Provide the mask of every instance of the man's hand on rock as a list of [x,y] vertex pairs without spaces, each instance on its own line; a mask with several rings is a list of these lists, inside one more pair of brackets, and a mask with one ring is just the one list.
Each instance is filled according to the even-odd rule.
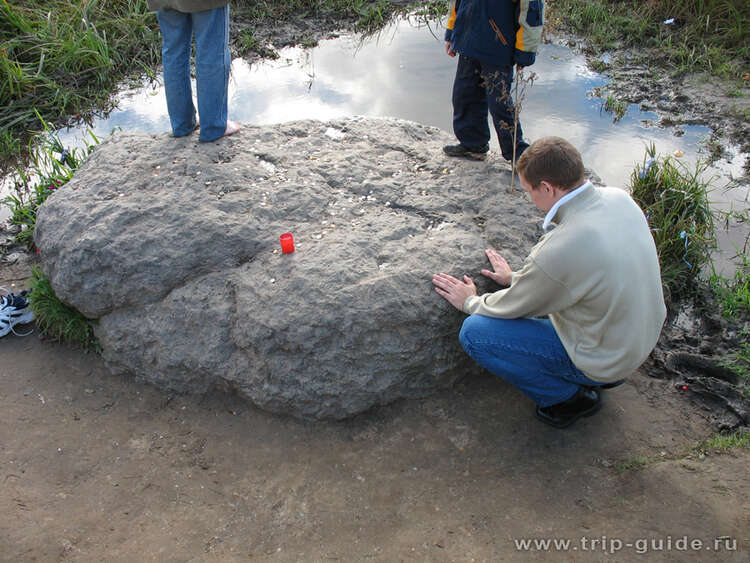
[[488,277],[497,283],[502,286],[509,286],[511,282],[511,275],[512,271],[506,260],[496,251],[493,249],[487,249],[485,252],[494,271],[492,271],[485,269],[481,270],[482,275]]
[[459,311],[463,311],[463,304],[467,297],[477,294],[477,289],[472,279],[465,275],[462,281],[450,275],[443,273],[433,274],[433,282],[436,292],[447,300]]

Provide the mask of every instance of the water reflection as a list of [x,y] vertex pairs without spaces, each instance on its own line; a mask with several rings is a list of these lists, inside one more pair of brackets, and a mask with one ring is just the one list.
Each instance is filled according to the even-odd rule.
[[[243,60],[233,61],[230,88],[230,117],[244,123],[264,124],[311,118],[320,120],[353,115],[397,117],[416,121],[451,131],[451,90],[456,60],[445,55],[442,38],[443,31],[404,20],[364,43],[348,36],[323,41],[314,49],[290,48],[282,50],[280,59],[249,65]],[[623,186],[627,184],[634,164],[643,160],[645,147],[653,142],[661,155],[681,151],[685,162],[693,164],[700,155],[703,140],[708,137],[709,128],[698,126],[683,127],[684,136],[676,137],[673,130],[644,125],[644,120],[655,120],[657,115],[642,112],[634,105],[620,122],[613,124],[611,116],[601,111],[602,100],[591,96],[592,89],[606,84],[606,78],[587,69],[584,58],[563,46],[548,44],[543,46],[532,69],[537,77],[524,102],[521,118],[526,135],[530,140],[552,134],[565,136],[582,151],[586,164],[597,172],[607,184]],[[170,130],[162,86],[156,84],[121,95],[118,110],[92,124],[93,133],[103,138],[115,129],[161,132]],[[737,156],[714,166],[713,170],[719,177],[715,185],[723,186],[729,176],[741,176],[742,156]],[[717,189],[713,196],[724,206],[747,207],[747,188],[726,192]],[[65,144],[75,144],[83,137],[83,128],[59,132]]]
[[[451,131],[450,95],[456,61],[443,52],[442,30],[413,25],[404,20],[374,38],[362,43],[349,36],[323,41],[314,49],[290,48],[282,50],[280,59],[249,65],[239,58],[233,62],[230,86],[230,113],[233,119],[246,123],[263,124],[310,118],[322,120],[351,115],[401,117]],[[542,47],[533,69],[537,77],[523,104],[522,121],[529,139],[561,133],[582,150],[586,162],[609,184],[623,185],[627,182],[634,163],[642,161],[645,146],[653,141],[660,153],[684,152],[684,161],[695,161],[709,130],[701,126],[684,127],[684,136],[676,137],[672,130],[645,126],[642,120],[654,120],[656,115],[631,106],[626,117],[614,125],[610,115],[601,111],[601,100],[590,95],[593,89],[606,84],[606,78],[587,69],[584,58],[563,46],[548,44]],[[169,129],[162,87],[155,86],[124,93],[120,98],[119,109],[93,123],[96,135],[106,135],[116,128],[158,133]],[[719,164],[717,170],[723,174],[741,175],[742,158]],[[80,129],[60,132],[66,143],[72,143],[82,135]]]

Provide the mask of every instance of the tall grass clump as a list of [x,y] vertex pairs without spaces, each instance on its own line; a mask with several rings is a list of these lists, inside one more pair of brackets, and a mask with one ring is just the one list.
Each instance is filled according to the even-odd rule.
[[146,0],[121,0],[110,2],[99,0],[0,0],[0,142],[0,160],[7,160],[16,156],[28,144],[9,142],[9,139],[26,139],[37,123],[37,112],[47,122],[58,123],[67,116],[85,115],[95,108],[106,106],[118,82],[127,75],[155,67],[160,59],[160,39],[155,15],[148,12]]
[[629,187],[633,198],[642,208],[648,219],[659,257],[664,291],[667,300],[674,301],[691,293],[699,276],[706,265],[710,263],[710,254],[715,245],[713,217],[708,198],[708,182],[702,178],[707,165],[699,161],[692,170],[671,156],[657,156],[653,143],[647,150],[643,165],[637,165],[632,173]]
[[94,334],[91,322],[78,311],[62,302],[56,295],[48,279],[38,267],[33,267],[29,295],[31,306],[35,316],[36,325],[44,336],[59,341],[76,344],[90,351],[100,351],[100,346]]
[[750,59],[750,42],[747,37],[750,26],[750,3],[746,0],[680,0],[673,2],[658,0],[547,0],[556,21],[586,37],[596,47],[607,49],[620,45],[652,47],[679,72],[703,70],[727,78],[740,78]]
[[89,133],[91,140],[82,148],[65,149],[59,138],[50,131],[48,125],[43,122],[45,130],[30,141],[28,168],[17,168],[12,193],[2,201],[11,210],[10,224],[20,226],[21,230],[16,236],[16,241],[25,245],[30,250],[34,249],[33,237],[38,209],[51,194],[58,190],[72,178],[99,141],[93,133]]

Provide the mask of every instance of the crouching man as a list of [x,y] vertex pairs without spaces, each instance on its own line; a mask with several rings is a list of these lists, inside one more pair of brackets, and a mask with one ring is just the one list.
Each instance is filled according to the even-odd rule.
[[533,248],[519,271],[512,271],[505,259],[494,249],[485,250],[492,269],[480,272],[505,288],[478,296],[474,281],[464,274],[463,281],[442,272],[432,276],[436,292],[458,309],[470,315],[464,321],[459,338],[464,350],[480,365],[519,388],[536,403],[536,417],[557,428],[567,427],[581,417],[593,415],[601,406],[600,390],[616,386],[643,363],[657,342],[666,315],[657,252],[644,213],[624,190],[616,188],[599,188],[586,181],[581,155],[569,142],[554,136],[534,141],[517,162],[520,183],[534,204],[547,214],[543,223],[545,233]]

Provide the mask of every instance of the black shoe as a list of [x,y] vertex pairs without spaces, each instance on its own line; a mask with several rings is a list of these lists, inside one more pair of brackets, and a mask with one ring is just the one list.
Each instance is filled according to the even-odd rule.
[[601,397],[597,390],[580,386],[575,395],[566,401],[546,407],[537,407],[536,412],[537,418],[543,422],[557,428],[565,428],[571,425],[577,420],[582,417],[587,417],[593,415],[601,408],[602,404]]
[[622,379],[616,381],[596,386],[585,386],[590,389],[606,390],[615,388],[625,383],[626,379]]
[[471,149],[461,144],[455,145],[447,145],[443,147],[443,150],[446,155],[454,157],[459,157],[482,161],[486,159],[487,154],[489,151],[489,145],[485,145],[477,149]]

